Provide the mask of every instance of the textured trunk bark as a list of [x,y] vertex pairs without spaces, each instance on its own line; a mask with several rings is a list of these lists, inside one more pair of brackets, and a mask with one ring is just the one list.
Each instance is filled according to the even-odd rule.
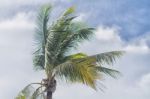
[[52,99],[52,96],[53,92],[49,91],[47,91],[47,94],[46,99]]
[[49,81],[47,78],[46,85],[46,90],[47,94],[46,92],[47,96],[46,94],[46,99],[52,99],[52,96],[56,89],[56,81],[53,76]]

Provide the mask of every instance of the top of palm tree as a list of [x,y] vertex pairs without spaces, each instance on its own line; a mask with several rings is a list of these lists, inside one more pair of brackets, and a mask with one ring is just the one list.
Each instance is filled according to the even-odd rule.
[[73,21],[76,17],[74,14],[74,7],[71,7],[66,10],[57,20],[52,23],[49,22],[50,15],[52,6],[48,5],[43,5],[45,6],[42,6],[37,17],[37,24],[35,36],[35,40],[37,48],[35,52],[34,53],[33,64],[36,69],[45,70],[48,79],[53,77],[66,79],[68,81],[73,82],[77,82],[85,84],[93,88],[93,89],[97,89],[97,81],[102,79],[101,78],[102,74],[106,74],[112,77],[116,78],[117,74],[119,74],[119,71],[112,69],[104,67],[102,66],[105,65],[109,65],[114,63],[116,59],[120,57],[125,52],[121,51],[116,51],[106,52],[90,56],[84,53],[79,53],[71,55],[68,55],[69,51],[73,49],[78,47],[78,45],[82,43],[81,42],[85,40],[89,40],[94,33],[95,28],[88,27],[85,23]]
[[[81,53],[80,53],[73,55],[68,55],[68,53],[71,49],[76,48],[81,42],[85,40],[89,40],[94,33],[94,28],[91,28],[81,22],[77,22],[73,21],[76,17],[75,15],[74,17],[74,7],[71,7],[66,10],[60,17],[60,18],[49,25],[49,17],[51,10],[51,6],[46,5],[42,7],[38,15],[36,32],[35,35],[38,47],[34,54],[34,66],[37,68],[44,69],[47,73],[47,74],[51,73],[52,74],[59,74],[55,76],[60,76],[60,77],[64,76],[72,82],[79,81],[86,84],[91,86],[91,87],[95,88],[95,82],[99,77],[99,73],[94,70],[108,74],[113,77],[116,77],[112,74],[119,73],[118,71],[109,69],[106,70],[106,68],[100,69],[104,64],[104,63],[109,65],[114,63],[114,62],[118,56],[119,57],[124,53],[121,51],[115,51],[97,54],[98,55],[89,56],[85,54]],[[81,70],[76,70],[78,66],[79,64],[79,69],[83,70],[83,74]],[[89,70],[88,71],[83,69],[80,68],[84,68]],[[88,73],[88,72],[93,72],[93,75],[92,73]],[[85,70],[87,73],[87,74],[86,75]],[[81,77],[84,76],[86,77]]]

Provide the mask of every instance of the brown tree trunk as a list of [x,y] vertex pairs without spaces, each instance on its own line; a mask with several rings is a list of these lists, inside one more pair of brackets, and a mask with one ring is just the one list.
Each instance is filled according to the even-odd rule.
[[47,96],[46,94],[46,99],[52,99],[52,96],[56,89],[56,81],[53,76],[50,80],[48,80],[47,86],[46,89],[47,94],[46,92]]
[[52,96],[53,92],[49,91],[47,91],[47,94],[46,99],[52,99]]

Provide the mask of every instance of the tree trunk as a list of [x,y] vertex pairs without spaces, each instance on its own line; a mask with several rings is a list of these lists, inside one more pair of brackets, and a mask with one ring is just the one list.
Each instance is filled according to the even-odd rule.
[[51,78],[48,82],[46,89],[47,94],[46,99],[52,99],[52,96],[56,89],[56,80],[53,78]]
[[49,91],[47,91],[47,94],[46,99],[52,99],[52,96],[53,92]]

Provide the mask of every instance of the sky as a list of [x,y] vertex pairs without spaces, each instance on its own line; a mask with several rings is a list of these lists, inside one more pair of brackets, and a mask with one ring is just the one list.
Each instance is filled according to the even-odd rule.
[[37,82],[41,80],[44,76],[43,72],[38,72],[33,69],[32,60],[32,55],[34,48],[34,30],[36,25],[35,21],[38,10],[42,4],[48,3],[53,5],[53,11],[51,15],[51,21],[55,20],[60,15],[62,11],[71,6],[75,6],[78,17],[75,21],[82,21],[88,23],[92,27],[96,27],[95,37],[92,38],[90,42],[84,42],[80,45],[78,50],[75,52],[83,52],[89,54],[89,55],[108,51],[117,50],[125,50],[126,54],[121,58],[117,61],[113,67],[121,72],[123,75],[116,80],[108,77],[107,76],[101,81],[105,86],[104,92],[100,91],[96,91],[83,85],[76,84],[74,85],[59,81],[56,92],[54,94],[54,99],[60,99],[64,98],[71,99],[92,99],[90,98],[99,99],[150,99],[150,38],[150,24],[149,20],[150,14],[150,0],[85,0],[23,0],[0,0],[0,65],[0,99],[13,99],[22,88],[28,84],[32,82]]

